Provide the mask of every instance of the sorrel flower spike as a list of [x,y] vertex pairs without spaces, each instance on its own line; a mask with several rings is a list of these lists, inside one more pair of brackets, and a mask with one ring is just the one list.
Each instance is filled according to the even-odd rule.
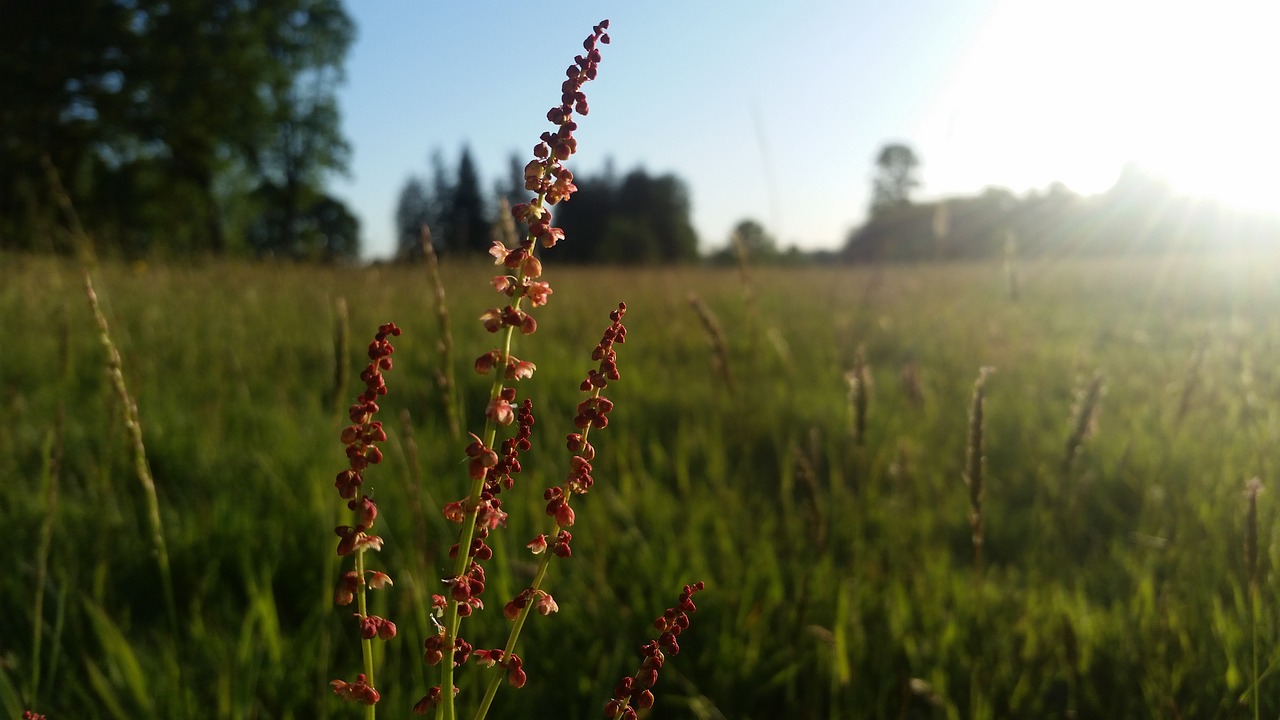
[[590,461],[594,456],[594,449],[586,439],[592,429],[607,426],[607,414],[614,405],[600,394],[609,382],[620,378],[614,344],[625,342],[626,329],[622,322],[626,309],[625,303],[621,303],[609,314],[611,322],[591,355],[599,364],[589,371],[580,388],[591,396],[579,406],[573,425],[581,431],[570,435],[569,449],[571,453],[568,475],[562,484],[550,487],[544,493],[546,512],[552,519],[551,530],[534,538],[525,546],[535,555],[541,555],[532,582],[503,607],[503,615],[513,623],[504,647],[475,652],[480,664],[489,667],[499,664],[506,673],[491,675],[476,718],[483,718],[504,678],[512,687],[521,688],[527,679],[519,656],[514,652],[524,625],[532,611],[544,616],[557,612],[559,607],[553,596],[542,588],[552,558],[568,559],[572,554],[570,543],[572,535],[566,528],[575,524],[574,510],[569,504],[571,496],[585,494],[594,483]]
[[697,609],[692,600],[695,593],[705,588],[704,583],[700,581],[691,585],[685,585],[676,605],[666,610],[653,624],[659,633],[658,638],[641,646],[640,653],[643,658],[641,666],[634,676],[624,676],[615,687],[613,696],[605,705],[604,716],[613,720],[637,720],[637,709],[650,709],[655,701],[652,689],[657,682],[659,671],[663,666],[667,657],[677,655],[680,650],[677,638],[690,624],[689,616]]
[[[414,713],[427,713],[434,707],[438,718],[454,719],[454,666],[466,661],[473,649],[460,635],[460,619],[483,607],[477,596],[484,590],[483,568],[478,564],[493,553],[485,542],[486,533],[506,518],[495,500],[499,490],[509,486],[510,475],[520,467],[514,451],[526,449],[532,416],[527,401],[517,406],[516,390],[506,384],[530,378],[536,369],[533,363],[514,357],[512,347],[516,329],[525,336],[537,331],[537,323],[528,310],[546,304],[553,291],[548,283],[540,280],[543,265],[536,255],[537,247],[552,248],[565,235],[561,229],[552,227],[548,206],[567,200],[575,190],[572,173],[561,164],[576,151],[574,112],[583,116],[589,111],[583,85],[596,77],[601,54],[598,46],[609,42],[607,19],[595,26],[583,44],[585,54],[576,56],[562,83],[560,102],[546,114],[557,130],[543,132],[534,150],[534,159],[525,168],[525,188],[536,193],[535,197],[512,208],[512,216],[528,225],[528,233],[514,249],[495,242],[490,253],[505,272],[490,281],[494,289],[509,298],[504,307],[489,308],[479,318],[489,332],[502,335],[498,347],[481,355],[473,365],[480,375],[495,371],[485,413],[485,429],[468,448],[469,492],[462,500],[444,506],[445,518],[462,525],[454,555],[453,573],[444,579],[448,595],[439,595],[443,618],[435,634],[424,642],[424,660],[441,664],[440,685],[433,687],[414,707]],[[499,458],[497,435],[499,427],[517,424],[516,446],[504,444]],[[523,672],[512,653],[502,656],[513,684],[523,684]],[[483,717],[488,708],[487,699],[476,717]],[[441,661],[451,653],[454,662]],[[551,609],[550,601],[540,607]]]
[[333,598],[340,607],[357,601],[356,619],[364,658],[364,670],[353,683],[334,679],[330,685],[339,697],[372,706],[381,698],[373,683],[373,658],[371,642],[374,638],[388,640],[396,635],[396,625],[389,620],[367,613],[366,589],[381,589],[393,583],[386,573],[365,570],[364,556],[365,550],[380,550],[383,539],[369,533],[378,515],[377,506],[368,495],[355,496],[364,481],[363,473],[369,465],[378,464],[383,456],[377,445],[387,439],[381,423],[373,419],[379,409],[377,400],[388,392],[382,373],[393,367],[391,337],[400,336],[401,330],[393,322],[380,326],[368,349],[369,364],[360,375],[365,387],[349,410],[351,424],[342,431],[341,439],[346,448],[348,468],[337,475],[335,486],[352,514],[352,524],[334,528],[340,539],[337,548],[338,556],[354,555],[355,569],[343,572]]

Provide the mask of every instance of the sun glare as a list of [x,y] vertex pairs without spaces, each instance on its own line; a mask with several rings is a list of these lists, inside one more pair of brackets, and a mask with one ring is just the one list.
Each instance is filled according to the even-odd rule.
[[1274,177],[1280,166],[1280,97],[1275,96],[1275,70],[1280,67],[1280,6],[1243,0],[1209,3],[1089,0],[1073,3],[1009,0],[994,7],[964,60],[959,64],[922,133],[945,151],[929,166],[940,192],[995,176],[1012,179],[1024,189],[1059,180],[1086,194],[1107,189],[1128,161],[1164,178],[1177,193],[1205,196],[1252,209],[1280,209],[1274,193]]

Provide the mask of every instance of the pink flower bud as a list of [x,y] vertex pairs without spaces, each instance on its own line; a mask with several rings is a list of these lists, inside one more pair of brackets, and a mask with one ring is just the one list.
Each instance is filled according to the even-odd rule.
[[525,314],[519,324],[519,329],[522,334],[527,335],[533,334],[537,328],[537,322],[531,315]]
[[547,547],[547,539],[545,534],[540,534],[529,542],[526,546],[534,555],[539,555],[546,551]]
[[[490,402],[486,411],[486,416],[490,419],[504,426],[512,423],[515,418],[515,414],[509,402],[501,397]],[[495,460],[493,464],[496,464],[496,453]],[[492,468],[492,464],[487,466]]]
[[355,512],[357,524],[364,526],[366,528],[372,527],[377,516],[377,507],[367,495],[363,495],[359,500],[353,499],[348,502],[348,508]]
[[480,318],[486,330],[491,333],[496,333],[502,326],[502,316],[501,311],[496,308],[491,308],[481,315]]
[[562,527],[568,527],[574,525],[575,515],[573,509],[566,503],[561,503],[555,512],[556,523]]
[[509,250],[500,242],[494,241],[488,253],[495,258],[495,264],[502,264],[509,253]]

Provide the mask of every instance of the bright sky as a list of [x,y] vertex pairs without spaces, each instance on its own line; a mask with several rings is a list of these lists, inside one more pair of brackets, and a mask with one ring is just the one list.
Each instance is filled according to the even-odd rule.
[[558,96],[564,70],[597,20],[610,17],[612,44],[604,47],[599,78],[585,86],[592,113],[580,119],[579,152],[566,164],[578,175],[593,174],[611,157],[619,173],[643,165],[651,174],[673,172],[688,184],[703,251],[723,245],[737,221],[754,217],[785,245],[835,249],[866,214],[874,157],[884,142],[906,142],[921,157],[922,198],[976,193],[993,184],[1021,193],[1059,181],[1085,195],[1106,190],[1129,160],[1164,176],[1178,192],[1212,195],[1252,207],[1280,209],[1275,178],[1280,165],[1280,93],[1280,4],[1255,0],[904,0],[900,1],[818,0],[713,2],[648,0],[610,9],[586,8],[597,3],[435,2],[428,0],[352,0],[347,5],[359,28],[340,95],[344,133],[354,148],[350,177],[335,179],[333,189],[360,216],[366,256],[385,256],[394,246],[393,214],[399,192],[410,174],[429,175],[428,156],[438,148],[454,169],[461,145],[469,144],[487,189],[505,173],[512,152],[526,162]]

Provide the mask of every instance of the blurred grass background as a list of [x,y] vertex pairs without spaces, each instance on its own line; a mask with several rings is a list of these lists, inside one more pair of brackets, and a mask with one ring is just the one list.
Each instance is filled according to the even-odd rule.
[[[510,527],[495,533],[486,611],[463,627],[475,647],[494,647],[506,637],[499,607],[522,587],[531,568],[522,545],[543,528],[541,489],[562,478],[577,386],[616,301],[629,304],[612,424],[598,435],[595,489],[578,504],[574,559],[556,564],[548,584],[562,611],[532,619],[521,641],[529,685],[500,692],[493,716],[596,718],[618,676],[635,671],[636,649],[685,581],[707,581],[682,652],[663,671],[654,718],[932,718],[995,717],[1245,717],[1252,672],[1243,543],[1246,479],[1259,475],[1272,492],[1260,498],[1262,715],[1280,714],[1275,619],[1277,541],[1274,491],[1280,328],[1280,266],[1271,255],[1156,256],[1046,261],[1021,267],[1017,302],[998,263],[753,270],[747,283],[736,271],[689,268],[618,270],[547,266],[555,294],[515,353],[539,368],[518,390],[535,401],[534,447],[506,504]],[[385,462],[366,474],[387,546],[371,560],[397,582],[374,601],[401,629],[381,664],[382,715],[400,718],[425,690],[420,642],[427,632],[426,599],[439,589],[453,537],[437,508],[465,492],[462,445],[451,438],[435,375],[439,362],[433,293],[423,267],[334,268],[213,262],[182,266],[105,263],[92,274],[142,420],[175,579],[180,628],[169,627],[126,433],[76,267],[45,258],[4,254],[0,300],[0,524],[8,538],[8,569],[0,578],[0,713],[15,718],[26,708],[65,718],[354,718],[327,688],[330,678],[352,678],[360,662],[349,611],[331,605],[338,566],[332,529],[346,515],[332,479],[345,466],[333,393],[333,329],[340,297],[350,309],[349,361],[357,371],[379,322],[402,326],[382,416],[390,435]],[[493,343],[474,318],[494,302],[487,265],[445,265],[464,420],[475,430],[487,387],[469,365]],[[986,576],[976,608],[963,471],[970,394],[980,366],[997,368],[987,382]],[[1073,404],[1097,372],[1105,387],[1091,435],[1064,469]],[[854,444],[846,374],[861,351],[871,375],[866,444]],[[688,298],[694,291],[725,328],[735,391],[714,371],[709,340]],[[478,694],[478,669],[462,672],[463,695]]]

